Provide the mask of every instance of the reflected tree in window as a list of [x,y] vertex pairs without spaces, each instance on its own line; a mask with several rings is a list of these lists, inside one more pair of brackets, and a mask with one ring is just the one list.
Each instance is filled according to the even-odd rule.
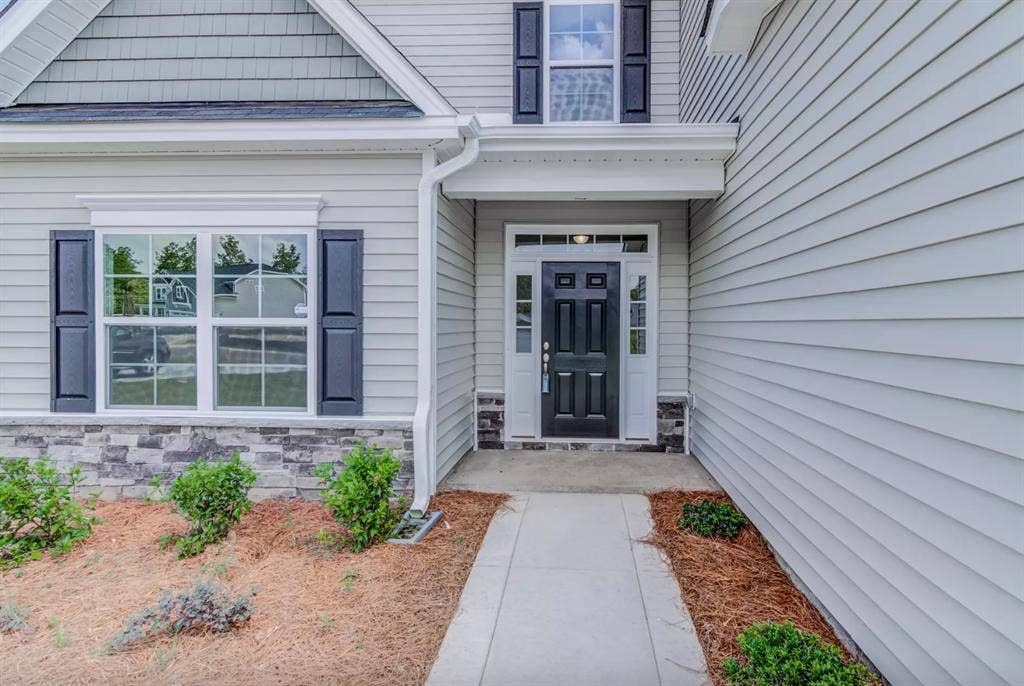
[[283,273],[292,274],[298,271],[302,261],[302,257],[296,245],[293,243],[287,245],[283,242],[278,242],[272,259],[272,269],[278,272]]
[[241,246],[237,237],[229,235],[221,237],[219,243],[220,250],[217,255],[215,265],[219,267],[232,266],[247,264],[252,261],[245,253]]
[[194,238],[183,245],[172,241],[162,248],[156,258],[154,273],[179,274],[191,274],[195,272],[196,256],[196,242]]

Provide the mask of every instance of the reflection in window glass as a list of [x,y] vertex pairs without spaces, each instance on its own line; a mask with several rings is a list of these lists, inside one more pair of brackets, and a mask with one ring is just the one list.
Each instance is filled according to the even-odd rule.
[[[525,254],[542,253],[550,249],[553,252],[563,252],[567,244],[571,252],[592,253],[647,253],[649,248],[647,235],[637,235],[599,234],[595,235],[583,234],[523,235],[517,234],[514,240],[515,252]],[[582,242],[576,240],[576,236],[586,237]]]
[[306,328],[216,327],[217,406],[226,407],[305,408],[307,397],[307,377]]
[[194,235],[162,235],[140,234],[125,235],[107,234],[104,238],[104,313],[109,316],[193,317],[196,313],[196,288],[195,271],[196,239]]
[[560,67],[550,69],[550,121],[609,121],[613,119],[614,110],[613,105],[613,69],[608,67],[569,68]]
[[515,310],[516,314],[515,343],[515,353],[532,353],[532,309],[533,299],[532,286],[532,275],[519,273],[516,277],[516,297]]
[[143,326],[117,326],[107,327],[109,406],[178,406],[191,407],[196,405],[196,329],[191,327]]
[[213,316],[218,317],[260,317],[287,318],[304,317],[307,300],[308,248],[305,236],[293,235],[214,235],[214,301]]
[[630,355],[641,355],[646,354],[647,346],[647,277],[643,275],[631,275],[629,295],[630,303]]

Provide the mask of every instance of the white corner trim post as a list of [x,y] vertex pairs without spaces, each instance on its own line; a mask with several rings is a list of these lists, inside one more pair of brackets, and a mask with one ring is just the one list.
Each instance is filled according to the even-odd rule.
[[459,128],[465,139],[464,148],[457,156],[435,167],[433,151],[424,154],[424,168],[418,188],[418,297],[417,328],[417,401],[413,423],[414,480],[414,498],[411,509],[425,512],[436,485],[436,447],[434,434],[436,406],[436,333],[435,328],[436,306],[436,288],[437,194],[440,183],[448,176],[473,164],[477,159],[480,151],[479,126],[475,117],[470,117],[465,125]]

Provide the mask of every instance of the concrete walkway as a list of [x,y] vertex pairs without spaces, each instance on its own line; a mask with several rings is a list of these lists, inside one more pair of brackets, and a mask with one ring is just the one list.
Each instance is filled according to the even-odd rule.
[[693,456],[680,454],[578,450],[565,451],[545,450],[478,450],[464,457],[440,485],[442,490],[458,489],[491,492],[520,492],[637,493],[675,488],[687,490],[722,490],[716,481]]
[[507,511],[497,514],[488,531],[428,681],[428,686],[665,686],[709,686],[706,664],[691,620],[667,563],[656,549],[638,541],[648,536],[651,526],[647,498],[632,494],[531,493],[514,496]]

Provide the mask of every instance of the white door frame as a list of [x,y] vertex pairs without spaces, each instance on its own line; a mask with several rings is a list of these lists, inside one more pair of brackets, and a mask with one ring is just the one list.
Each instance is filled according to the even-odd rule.
[[[659,292],[659,250],[660,227],[657,223],[615,224],[546,223],[506,223],[504,233],[504,287],[503,310],[504,332],[504,384],[505,418],[502,441],[531,440],[574,441],[563,437],[544,439],[541,432],[541,275],[543,262],[620,262],[620,296],[619,435],[617,439],[597,439],[581,437],[577,442],[592,442],[638,440],[657,443],[658,296]],[[516,253],[515,238],[517,234],[541,235],[564,234],[610,235],[619,234],[637,235],[646,234],[648,247],[647,253],[599,252],[587,246],[554,246],[527,253]],[[647,276],[647,346],[645,355],[629,355],[630,313],[629,277],[634,274]],[[532,341],[530,353],[516,353],[516,275],[532,275]],[[520,407],[531,409],[533,435],[513,434],[509,430],[511,413]],[[641,434],[627,435],[627,408],[634,408],[643,414]],[[642,377],[641,391],[630,394],[626,380],[631,368]],[[532,387],[532,403],[525,404],[520,396],[526,387]],[[528,385],[520,381],[518,391],[512,377],[530,373]]]

